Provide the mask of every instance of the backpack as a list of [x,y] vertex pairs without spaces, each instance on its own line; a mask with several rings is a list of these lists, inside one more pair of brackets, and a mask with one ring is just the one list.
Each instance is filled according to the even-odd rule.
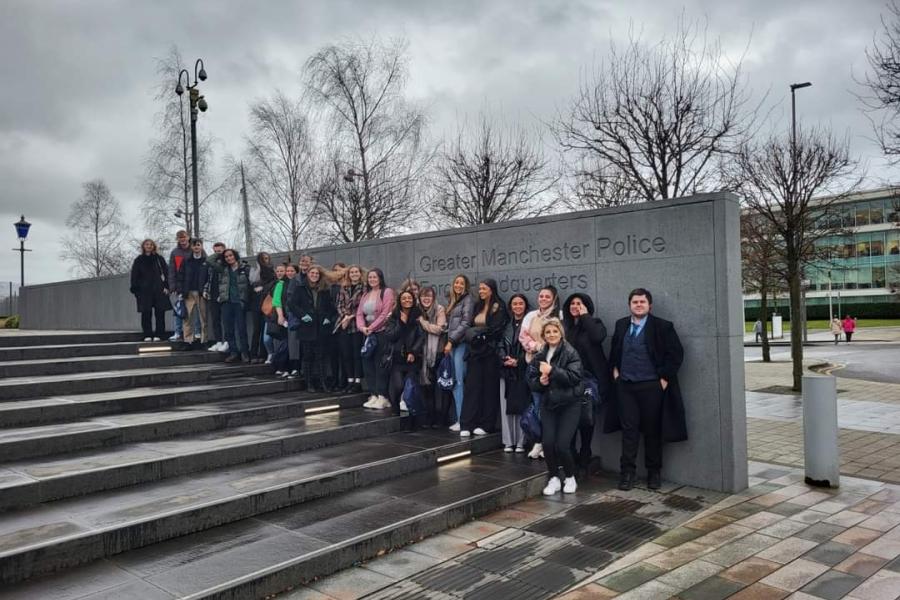
[[422,402],[420,388],[414,376],[409,374],[405,379],[401,398],[405,403],[410,414],[414,416],[423,412]]
[[452,355],[446,353],[440,362],[437,371],[437,383],[440,388],[445,391],[452,391],[456,384],[456,379]]
[[371,335],[366,336],[363,343],[361,348],[360,353],[363,358],[368,358],[373,356],[377,348],[378,344],[376,336],[373,334],[369,334]]
[[529,408],[523,414],[520,421],[520,427],[529,439],[535,442],[539,442],[542,438],[542,427],[540,419],[538,404],[537,402],[532,402]]

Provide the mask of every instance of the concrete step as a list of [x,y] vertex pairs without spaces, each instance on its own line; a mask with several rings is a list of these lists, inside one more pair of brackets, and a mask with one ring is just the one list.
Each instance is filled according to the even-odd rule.
[[288,380],[269,377],[235,377],[222,379],[214,382],[189,385],[172,385],[150,386],[96,393],[70,394],[0,402],[0,431],[4,428],[57,423],[82,419],[102,415],[157,410],[178,406],[299,390],[300,382],[296,380]]
[[28,427],[0,429],[0,455],[5,462],[101,447],[108,448],[123,444],[162,439],[306,415],[308,410],[330,405],[349,407],[361,406],[366,398],[363,394],[347,396],[324,396],[296,392],[271,396],[256,396],[177,407],[173,409],[102,416],[82,421]]
[[96,598],[152,598],[233,599],[264,598],[374,557],[390,550],[438,533],[539,493],[546,477],[542,463],[517,455],[491,452],[400,476],[390,481],[312,501],[113,556],[108,559],[24,583],[4,586],[3,598],[14,600],[51,597],[57,600]]
[[5,347],[0,347],[0,361],[37,360],[47,359],[113,355],[136,355],[139,348],[159,348],[172,347],[168,342],[152,342],[126,341],[124,342],[110,342],[87,344],[55,344],[35,346]]
[[79,344],[114,343],[123,342],[138,342],[144,338],[140,333],[116,331],[106,332],[53,331],[43,332],[34,330],[30,332],[11,331],[0,333],[0,348],[7,348],[29,346],[40,346],[60,344],[70,345]]
[[175,352],[157,352],[135,355],[128,355],[73,357],[0,362],[0,378],[28,377],[35,377],[108,371],[126,371],[132,369],[140,369],[222,363],[226,355],[205,351]]
[[252,365],[238,362],[231,364],[220,363],[199,365],[188,367],[176,367],[133,369],[125,371],[105,371],[86,373],[39,376],[31,377],[12,377],[0,380],[0,399],[7,400],[44,397],[69,394],[94,393],[126,389],[141,386],[149,386],[209,382],[215,379],[233,377],[243,375],[268,375],[272,372],[268,365],[260,364]]
[[[301,416],[163,440],[126,444],[117,447],[3,463],[0,467],[0,511],[26,507],[41,503],[181,476],[261,460],[275,458],[359,439],[385,435],[406,428],[406,421],[385,411],[375,411],[358,408],[345,408],[337,411],[316,412]],[[332,398],[301,402],[306,410],[327,407]],[[342,397],[340,403],[349,406],[354,405],[354,397]]]
[[[5,585],[181,536],[301,504],[319,498],[327,499],[322,508],[332,510],[339,505],[333,497],[355,489],[435,467],[439,458],[453,456],[465,451],[480,453],[499,446],[499,435],[464,440],[450,433],[430,430],[348,442],[335,446],[241,466],[237,469],[223,469],[64,500],[50,502],[38,507],[6,512],[0,523],[0,582]],[[340,535],[352,524],[360,530],[351,539],[364,530],[374,533],[383,529],[383,519],[403,522],[409,514],[389,500],[381,505],[380,520],[374,514],[362,515],[319,535]],[[445,485],[422,491],[421,483],[406,491],[411,495],[428,492],[424,497],[445,505],[449,497],[468,504],[472,499],[475,479],[460,477],[458,489]],[[431,514],[437,521],[431,527],[447,527],[448,517],[443,509]],[[325,515],[317,514],[308,523],[311,532],[321,528]],[[541,477],[528,459],[520,457],[531,478]],[[329,516],[338,519],[348,511],[343,508]],[[423,508],[413,497],[408,509]],[[526,495],[523,488],[515,501]]]

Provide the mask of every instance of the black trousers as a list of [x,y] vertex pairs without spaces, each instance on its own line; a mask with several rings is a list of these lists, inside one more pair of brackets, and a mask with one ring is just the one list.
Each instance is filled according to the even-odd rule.
[[[161,308],[154,308],[154,309],[141,312],[141,324],[144,337],[157,337],[161,338],[165,337],[165,311]],[[152,319],[155,315],[156,329],[152,328]]]
[[473,356],[468,359],[464,385],[463,403],[460,419],[461,429],[470,431],[479,427],[490,433],[496,431],[498,421],[500,402],[500,380],[499,365],[495,355],[492,353],[485,356]]
[[363,377],[362,365],[362,361],[360,353],[364,337],[361,332],[339,332],[337,336],[338,347],[344,376],[347,380],[354,379],[359,379]]
[[[592,421],[590,424],[585,423],[580,419],[579,425],[577,426],[576,433],[573,437],[570,447],[572,453],[575,458],[578,465],[583,468],[587,468],[590,463],[592,455],[591,445],[594,432],[594,425]],[[579,441],[576,450],[576,439]]]
[[388,396],[388,386],[389,372],[382,367],[382,355],[390,349],[386,349],[387,344],[386,337],[382,331],[375,334],[377,341],[377,347],[375,351],[371,356],[362,358],[362,362],[366,384],[370,394]]
[[262,313],[254,308],[247,313],[248,317],[248,339],[250,348],[249,352],[251,358],[264,358],[267,354],[265,347],[262,341],[263,325]]
[[210,300],[206,302],[207,310],[207,335],[208,341],[217,342],[224,341],[221,314],[221,308],[220,303],[216,300]]
[[388,397],[390,401],[393,415],[400,415],[400,403],[405,381],[407,376],[415,374],[420,366],[418,363],[409,363],[402,361],[400,357],[395,356],[393,360],[393,364],[390,371]]
[[852,337],[854,332],[847,331],[846,333],[845,331],[846,340],[848,343],[851,342]]
[[325,372],[325,362],[327,359],[323,352],[323,349],[320,341],[300,341],[301,349],[302,373],[307,385],[320,382],[321,379]]
[[663,390],[658,380],[634,383],[617,381],[617,399],[620,419],[622,427],[622,452],[620,462],[620,471],[633,473],[636,469],[636,458],[641,435],[644,439],[645,465],[648,470],[659,470],[662,466],[662,443],[661,438]]
[[572,402],[550,411],[542,402],[541,413],[542,437],[543,449],[548,471],[550,477],[558,476],[559,467],[562,467],[566,477],[575,477],[575,463],[571,448],[571,442],[580,421],[581,411],[580,403]]

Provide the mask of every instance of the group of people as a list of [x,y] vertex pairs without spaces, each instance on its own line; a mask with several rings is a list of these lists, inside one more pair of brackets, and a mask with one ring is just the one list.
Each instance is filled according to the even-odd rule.
[[830,323],[830,330],[834,338],[834,344],[837,345],[843,333],[847,343],[850,343],[856,328],[856,319],[849,315],[846,315],[842,321],[837,315],[833,317]]
[[252,268],[235,251],[217,243],[208,257],[201,242],[180,231],[168,265],[150,239],[145,241],[132,269],[131,290],[136,298],[146,339],[163,338],[165,311],[177,306],[173,340],[228,353],[227,361],[266,361],[279,377],[302,378],[301,385],[310,391],[362,392],[364,380],[369,395],[364,407],[391,410],[395,416],[407,411],[409,427],[447,428],[463,437],[486,435],[500,430],[505,452],[524,452],[530,446],[529,457],[545,459],[549,476],[544,495],[577,490],[576,472],[589,466],[595,423],[601,415],[604,433],[623,430],[619,488],[627,490],[634,486],[639,441],[643,435],[648,487],[661,487],[662,443],[687,439],[683,404],[676,376],[684,355],[672,322],[651,315],[652,294],[644,288],[635,289],[628,296],[629,315],[616,322],[608,359],[603,344],[608,333],[588,293],[573,293],[561,304],[557,290],[551,284],[538,291],[535,308],[524,293],[502,299],[495,280],[485,277],[474,286],[464,273],[453,278],[445,305],[435,289],[408,278],[395,290],[387,285],[382,269],[338,263],[327,269],[313,263],[311,256],[272,267],[270,256],[261,252]]

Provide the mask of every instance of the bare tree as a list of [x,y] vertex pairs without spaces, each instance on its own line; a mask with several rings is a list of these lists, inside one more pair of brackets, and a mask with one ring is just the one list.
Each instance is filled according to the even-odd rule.
[[633,34],[623,47],[612,43],[608,58],[585,77],[567,112],[557,118],[553,130],[563,150],[578,160],[594,161],[599,171],[580,174],[589,185],[599,183],[602,188],[612,182],[625,187],[627,197],[635,196],[643,201],[666,199],[711,189],[717,185],[717,161],[730,152],[746,136],[754,121],[755,110],[748,111],[748,100],[741,80],[741,62],[730,66],[718,41],[710,42],[702,28],[681,23],[673,37],[649,47]]
[[313,169],[308,122],[301,102],[291,100],[279,91],[269,100],[259,101],[251,107],[250,116],[251,133],[247,139],[248,194],[252,203],[261,209],[262,223],[258,217],[254,225],[255,235],[266,248],[295,252],[305,245],[300,243],[313,219],[315,205],[311,185],[311,176]]
[[[165,57],[157,60],[156,70],[159,80],[155,88],[155,99],[163,107],[154,117],[159,136],[151,142],[150,148],[145,158],[143,184],[145,195],[142,205],[142,212],[149,230],[159,239],[170,237],[170,230],[174,228],[184,229],[192,234],[192,161],[190,145],[190,109],[187,94],[176,95],[174,91],[179,72],[185,67],[178,46],[172,46]],[[201,211],[207,203],[224,189],[226,182],[213,183],[210,172],[213,156],[211,136],[198,134],[197,149],[198,179],[200,192],[199,203]]]
[[885,154],[895,160],[900,153],[900,75],[900,8],[893,1],[888,7],[888,15],[881,18],[882,26],[880,36],[875,38],[871,48],[867,49],[866,56],[870,69],[861,83],[868,90],[860,98],[870,119],[877,140]]
[[75,274],[87,277],[97,277],[116,274],[126,271],[130,262],[130,256],[126,255],[126,243],[130,237],[129,229],[123,220],[120,204],[103,180],[97,179],[83,183],[83,196],[72,204],[66,223],[71,232],[63,238],[62,243],[67,249],[60,254],[60,258],[71,263],[71,269]]
[[742,280],[745,293],[759,293],[760,297],[759,317],[763,324],[762,355],[763,362],[771,362],[768,335],[769,320],[768,301],[771,295],[775,294],[783,288],[784,276],[783,264],[781,260],[783,253],[777,232],[770,221],[751,211],[742,215],[740,226],[741,230]]
[[834,204],[856,189],[862,178],[855,174],[858,162],[849,155],[849,140],[836,138],[830,131],[820,128],[798,130],[793,159],[790,138],[773,134],[761,143],[747,142],[735,153],[727,172],[730,187],[742,194],[746,207],[762,226],[769,227],[777,236],[777,245],[790,297],[791,331],[791,353],[793,365],[793,390],[800,391],[802,387],[802,325],[798,319],[801,314],[801,284],[806,266],[816,258],[822,258],[820,240],[839,231],[829,217]]
[[561,198],[562,204],[571,210],[599,209],[630,204],[643,201],[640,191],[632,187],[629,179],[620,171],[596,156],[582,154],[572,163],[568,160],[565,168],[569,175],[564,186]]
[[[323,112],[328,124],[329,149],[324,152],[320,176],[328,175],[331,179],[320,183],[318,197],[321,204],[319,213],[334,239],[349,242],[375,238],[402,230],[407,227],[419,204],[418,189],[430,156],[422,148],[422,135],[425,123],[424,113],[408,104],[404,96],[407,73],[407,44],[403,39],[386,43],[373,41],[349,41],[322,48],[306,62],[304,72],[306,88],[313,103]],[[352,170],[357,189],[351,193],[345,189],[343,175]],[[360,220],[357,226],[350,227],[342,222],[348,212]]]
[[478,124],[473,131],[464,124],[459,127],[456,139],[440,156],[435,168],[433,183],[436,200],[434,217],[440,222],[453,226],[465,226],[499,222],[539,215],[547,209],[546,194],[558,180],[550,171],[538,139],[522,127],[496,124],[488,114],[481,113]]

